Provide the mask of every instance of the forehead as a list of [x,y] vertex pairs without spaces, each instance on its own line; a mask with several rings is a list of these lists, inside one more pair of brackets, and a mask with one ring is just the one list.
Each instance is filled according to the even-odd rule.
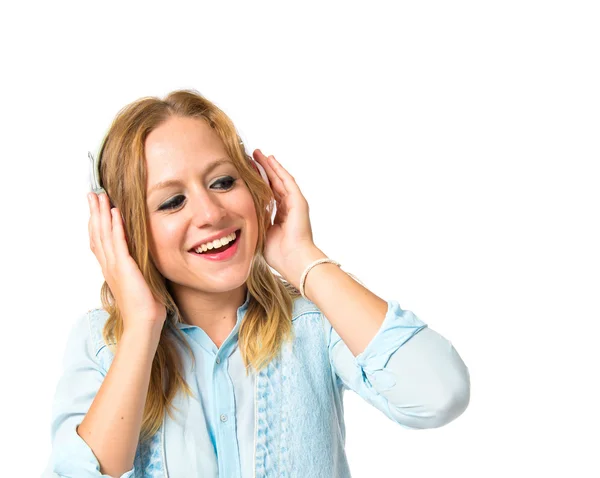
[[173,166],[177,163],[193,162],[202,164],[215,158],[225,155],[226,151],[220,138],[205,120],[197,118],[181,117],[174,116],[170,118],[151,132],[145,140],[145,154],[149,172],[155,166],[168,164]]
[[146,139],[145,148],[147,175],[146,185],[148,197],[152,197],[154,192],[183,184],[189,178],[207,174],[215,168],[223,164],[228,164],[233,167],[232,161],[228,158],[223,144],[219,137],[205,120],[195,118],[172,117],[151,132]]

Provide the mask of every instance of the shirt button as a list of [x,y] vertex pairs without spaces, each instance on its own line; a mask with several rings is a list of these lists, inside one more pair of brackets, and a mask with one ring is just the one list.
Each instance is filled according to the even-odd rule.
[[216,363],[219,364],[220,364],[221,361],[219,357],[216,358]]
[[223,422],[226,422],[228,418],[227,415],[223,414],[220,416],[220,420]]

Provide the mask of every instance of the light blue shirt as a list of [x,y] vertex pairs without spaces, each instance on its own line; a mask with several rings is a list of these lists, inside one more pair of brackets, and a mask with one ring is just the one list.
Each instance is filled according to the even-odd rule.
[[[184,332],[194,353],[196,368],[191,374],[193,379],[189,385],[193,392],[200,400],[187,417],[184,427],[167,421],[166,435],[170,438],[166,441],[166,458],[170,476],[213,476],[253,478],[254,388],[254,374],[251,369],[247,377],[238,345],[238,334],[242,318],[249,303],[249,294],[247,294],[245,303],[238,309],[236,325],[219,349],[201,327],[179,323],[179,328]],[[183,450],[191,446],[196,447],[196,461],[193,465],[178,458]],[[186,355],[185,368],[192,369],[193,365]],[[188,430],[181,433],[187,426]]]
[[[138,447],[132,469],[120,478],[166,477],[170,478],[209,477],[244,478],[273,476],[350,477],[344,446],[343,392],[351,389],[405,429],[437,428],[457,418],[467,407],[470,397],[470,378],[468,369],[450,342],[427,326],[410,311],[401,309],[397,301],[391,300],[382,326],[363,352],[354,357],[327,319],[313,303],[301,297],[295,300],[292,317],[295,343],[282,347],[282,355],[257,375],[252,371],[246,376],[237,341],[239,328],[249,303],[250,295],[238,310],[236,325],[219,350],[201,327],[179,324],[193,350],[196,361],[195,370],[187,354],[182,354],[186,380],[195,395],[193,399],[179,393],[174,403],[178,410],[173,420],[165,414],[162,427],[149,443]],[[64,361],[65,370],[56,389],[51,428],[52,452],[44,477],[100,477],[99,463],[86,443],[75,431],[92,402],[114,357],[102,340],[101,331],[108,314],[103,309],[94,309],[77,321],[69,338]]]

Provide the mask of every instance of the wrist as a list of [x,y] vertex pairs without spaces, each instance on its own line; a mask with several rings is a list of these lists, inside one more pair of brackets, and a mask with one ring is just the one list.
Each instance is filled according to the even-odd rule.
[[309,296],[312,297],[312,293],[311,289],[314,289],[313,285],[314,287],[315,280],[309,281],[309,285],[307,287],[307,278],[310,274],[313,268],[327,265],[334,266],[339,270],[340,264],[336,261],[329,258],[322,258],[314,261],[306,267],[301,277],[299,290],[304,298],[310,300]]
[[154,328],[132,328],[124,330],[120,340],[119,341],[118,346],[123,345],[126,349],[134,348],[143,353],[150,353],[153,355],[157,350],[161,334],[161,330]]
[[301,278],[303,273],[310,264],[317,260],[327,258],[327,255],[317,247],[313,245],[300,249],[295,253],[293,259],[290,261],[285,269],[284,277],[295,287],[299,290]]

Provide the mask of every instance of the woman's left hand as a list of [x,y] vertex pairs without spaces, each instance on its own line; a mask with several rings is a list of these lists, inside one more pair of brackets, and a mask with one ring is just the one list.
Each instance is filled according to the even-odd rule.
[[295,283],[300,278],[287,278],[286,274],[295,274],[297,267],[296,261],[304,256],[302,252],[317,249],[314,244],[309,216],[309,207],[294,178],[273,156],[267,157],[257,148],[253,153],[253,157],[266,170],[276,202],[276,213],[273,224],[268,228],[264,253],[265,259],[269,265],[290,282]]

